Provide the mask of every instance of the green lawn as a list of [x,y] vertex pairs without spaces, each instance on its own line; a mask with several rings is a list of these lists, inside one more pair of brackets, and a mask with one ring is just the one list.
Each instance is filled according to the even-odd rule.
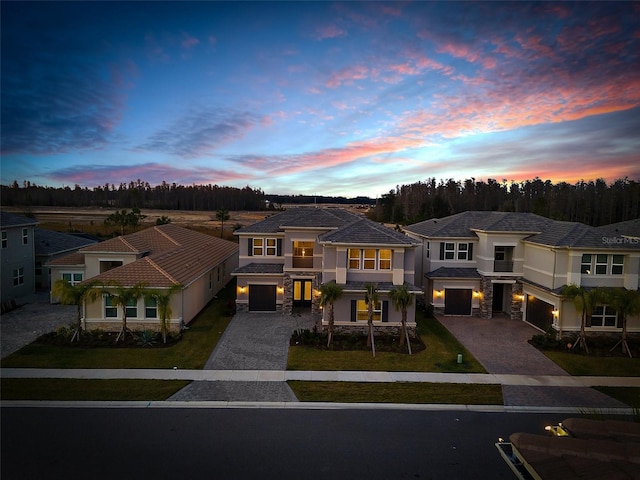
[[[406,353],[377,352],[374,359],[370,351],[342,351],[322,350],[311,347],[295,346],[290,347],[287,368],[289,370],[399,371],[434,372],[469,373],[487,373],[484,369],[466,349],[434,318],[427,318],[422,311],[416,311],[416,318],[419,334],[426,347],[423,351],[410,355]],[[462,352],[463,358],[463,364],[457,364],[457,354]]]
[[635,409],[640,409],[640,388],[630,387],[594,387],[594,389],[599,391],[622,402]]
[[173,380],[125,380],[121,379],[97,380],[75,379],[39,379],[3,378],[0,383],[2,400],[39,400],[62,401],[164,401],[173,394],[190,383],[189,381]]
[[410,383],[406,382],[390,383],[331,382],[330,382],[290,381],[288,383],[300,401],[307,402],[383,403],[430,404],[503,405],[501,385],[478,385],[439,383]]
[[218,298],[209,303],[184,332],[182,340],[173,346],[161,348],[85,348],[74,346],[62,346],[33,343],[24,347],[1,361],[1,368],[170,368],[176,366],[181,369],[201,369],[204,365],[231,319],[226,313],[226,303],[235,296],[235,282],[232,282],[218,294]]
[[578,376],[626,376],[630,377],[640,376],[640,358],[618,357],[599,357],[580,354],[555,351],[548,351],[542,350],[544,354],[553,361],[570,374]]

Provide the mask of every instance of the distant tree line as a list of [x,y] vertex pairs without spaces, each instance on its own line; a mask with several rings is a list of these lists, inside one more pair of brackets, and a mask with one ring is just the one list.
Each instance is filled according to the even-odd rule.
[[493,179],[478,182],[473,178],[462,181],[429,179],[412,184],[400,186],[381,197],[369,215],[375,221],[400,224],[410,224],[433,218],[439,218],[469,210],[529,212],[557,220],[581,222],[593,226],[597,226],[640,218],[640,182],[625,178],[616,180],[609,185],[602,179],[578,182],[572,185],[564,182],[554,184],[549,180],[534,179],[521,182],[499,182]]
[[201,210],[212,211],[224,209],[232,211],[245,210],[265,210],[265,195],[261,190],[248,187],[238,188],[214,185],[195,185],[185,186],[174,183],[170,184],[165,182],[153,187],[147,182],[139,180],[130,183],[110,184],[89,188],[76,185],[72,188],[68,186],[62,187],[51,187],[39,186],[25,180],[21,186],[16,180],[10,186],[0,185],[0,201],[3,206],[42,206],[81,207],[94,206],[116,208],[147,208],[177,210]]
[[376,201],[366,196],[360,196],[347,198],[342,196],[303,195],[280,195],[268,194],[264,196],[266,200],[275,205],[291,204],[296,205],[305,204],[325,204],[354,205],[374,205]]

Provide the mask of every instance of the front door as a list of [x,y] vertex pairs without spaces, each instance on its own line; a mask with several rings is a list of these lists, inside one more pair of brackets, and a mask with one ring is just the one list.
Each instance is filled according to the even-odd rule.
[[505,285],[500,283],[493,283],[493,292],[492,311],[495,313],[503,312],[504,293],[504,289]]
[[301,308],[310,307],[312,302],[312,280],[294,280],[293,285],[293,308]]

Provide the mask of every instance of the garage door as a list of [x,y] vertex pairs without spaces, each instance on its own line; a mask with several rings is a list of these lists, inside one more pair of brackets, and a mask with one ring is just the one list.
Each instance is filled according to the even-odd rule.
[[249,285],[249,311],[276,311],[276,285]]
[[526,314],[526,321],[545,331],[552,325],[553,319],[553,313],[554,306],[532,295],[527,295]]
[[472,303],[472,289],[445,289],[445,304],[444,313],[447,315],[471,315]]

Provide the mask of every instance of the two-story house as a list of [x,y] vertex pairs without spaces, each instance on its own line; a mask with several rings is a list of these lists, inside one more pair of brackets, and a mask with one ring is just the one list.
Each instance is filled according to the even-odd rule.
[[[638,289],[638,273],[640,266],[640,242],[638,238],[640,220],[597,228],[574,222],[558,222],[531,213],[469,211],[439,219],[432,219],[405,227],[406,234],[421,243],[417,257],[417,282],[424,288],[426,301],[431,302],[436,312],[447,315],[477,315],[488,319],[499,313],[517,320],[524,320],[544,330],[552,327],[559,331],[579,331],[581,318],[570,300],[562,297],[561,292],[564,285],[573,284],[587,288],[602,287],[624,287],[628,289]],[[600,305],[592,312],[590,328],[595,332],[618,328],[617,316],[610,307]],[[640,318],[629,321],[629,331],[640,331]]]
[[[179,284],[180,289],[171,295],[170,305],[172,314],[169,323],[171,329],[176,330],[192,321],[195,317],[231,279],[231,272],[238,266],[238,244],[170,224],[150,228],[131,234],[117,237],[82,248],[78,252],[55,259],[46,265],[51,268],[52,282],[60,278],[66,279],[73,285],[91,279],[106,287],[116,284],[123,287],[131,287],[142,282],[147,289],[166,291]],[[84,320],[85,328],[115,329],[120,324],[122,313],[113,303],[109,294],[105,293],[99,299],[84,306]],[[142,297],[127,306],[128,323],[132,329],[157,329],[159,323],[158,310],[154,300]]]
[[[368,320],[364,300],[365,284],[374,283],[381,299],[374,309],[374,322],[394,326],[400,322],[400,313],[390,307],[389,292],[394,286],[407,284],[413,293],[422,293],[414,284],[416,242],[408,237],[356,214],[337,208],[309,208],[301,207],[286,210],[235,232],[240,241],[239,268],[233,273],[237,278],[237,307],[238,311],[291,313],[297,310],[319,313],[319,289],[322,284],[333,281],[342,286],[344,294],[334,305],[336,325],[351,325]],[[415,317],[415,301],[408,311],[408,320],[413,324]]]
[[3,312],[12,308],[18,298],[31,294],[35,292],[35,252],[34,231],[37,221],[27,217],[7,212],[0,212],[0,223],[1,245],[0,253],[1,261],[1,269],[0,300]]

